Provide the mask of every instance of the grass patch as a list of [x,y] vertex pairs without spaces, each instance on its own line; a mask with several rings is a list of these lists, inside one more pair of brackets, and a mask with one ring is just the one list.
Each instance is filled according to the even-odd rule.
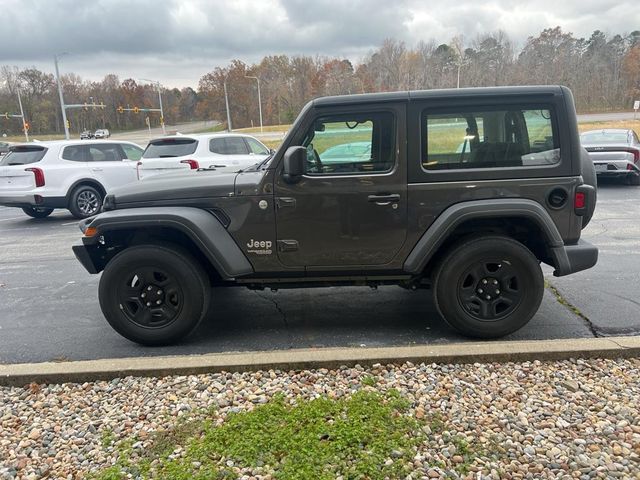
[[[146,448],[142,454],[132,454],[131,441],[121,450],[118,464],[98,473],[94,478],[101,480],[115,480],[131,475],[136,478],[185,479],[214,479],[237,478],[239,472],[233,468],[259,468],[280,480],[309,479],[333,479],[340,475],[346,478],[404,478],[411,470],[411,461],[417,447],[425,438],[422,427],[428,423],[408,415],[409,403],[395,389],[383,394],[362,389],[349,398],[334,400],[323,397],[290,405],[281,395],[249,412],[229,414],[222,425],[214,425],[210,418],[180,422],[170,431],[154,435],[151,448]],[[174,455],[177,447],[182,449],[182,455]]]
[[[292,125],[290,124],[282,124],[278,125],[263,125],[263,132],[285,132],[289,131]],[[261,131],[259,126],[257,127],[249,127],[237,129],[234,129],[234,132],[243,133],[260,133]]]
[[192,134],[211,133],[214,133],[226,131],[226,123],[219,123],[215,125],[210,127],[207,127],[190,132]]

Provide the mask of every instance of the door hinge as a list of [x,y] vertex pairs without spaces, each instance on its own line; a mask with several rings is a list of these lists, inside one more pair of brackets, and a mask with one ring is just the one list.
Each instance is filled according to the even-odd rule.
[[286,252],[297,251],[299,247],[298,242],[297,240],[278,240],[277,242],[278,250],[281,252]]

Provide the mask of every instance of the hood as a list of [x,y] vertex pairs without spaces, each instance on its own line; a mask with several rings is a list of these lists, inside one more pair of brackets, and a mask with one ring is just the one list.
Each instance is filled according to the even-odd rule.
[[156,175],[144,180],[126,185],[112,190],[105,200],[105,210],[120,208],[155,205],[169,205],[184,204],[192,200],[216,197],[227,197],[234,194],[236,173],[221,173],[213,171],[201,170],[203,171],[185,171],[181,173],[164,174]]

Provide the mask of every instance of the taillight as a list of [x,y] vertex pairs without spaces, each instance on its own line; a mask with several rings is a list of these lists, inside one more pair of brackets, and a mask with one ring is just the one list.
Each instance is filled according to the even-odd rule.
[[32,172],[34,175],[36,187],[43,187],[45,184],[45,178],[43,170],[39,168],[33,167],[31,168],[26,168],[25,171]]
[[585,208],[586,204],[586,194],[583,192],[579,191],[575,193],[574,204],[574,208],[577,209],[581,209]]
[[199,169],[199,164],[196,160],[192,160],[190,159],[188,160],[181,160],[180,163],[187,164],[189,165],[190,169],[195,170]]
[[640,149],[632,148],[627,148],[629,149],[625,149],[630,153],[632,153],[634,158],[633,161],[634,163],[638,163],[638,162],[640,159]]

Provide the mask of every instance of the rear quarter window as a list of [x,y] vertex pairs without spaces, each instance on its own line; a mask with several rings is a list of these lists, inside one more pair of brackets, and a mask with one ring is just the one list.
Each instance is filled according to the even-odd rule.
[[21,165],[36,163],[42,160],[47,150],[46,148],[39,146],[30,146],[21,146],[11,147],[9,152],[0,160],[0,166]]
[[165,158],[185,156],[193,154],[196,150],[198,144],[198,140],[187,138],[173,138],[169,139],[162,139],[153,141],[149,143],[142,156],[143,159],[148,158]]
[[424,170],[486,169],[552,165],[560,162],[560,146],[552,107],[530,107],[522,108],[511,106],[506,109],[487,109],[435,112],[426,111],[423,115],[423,147],[422,166]]
[[218,138],[212,138],[209,143],[209,148],[212,153],[227,155],[245,155],[249,153],[247,146],[242,137],[222,137]]

